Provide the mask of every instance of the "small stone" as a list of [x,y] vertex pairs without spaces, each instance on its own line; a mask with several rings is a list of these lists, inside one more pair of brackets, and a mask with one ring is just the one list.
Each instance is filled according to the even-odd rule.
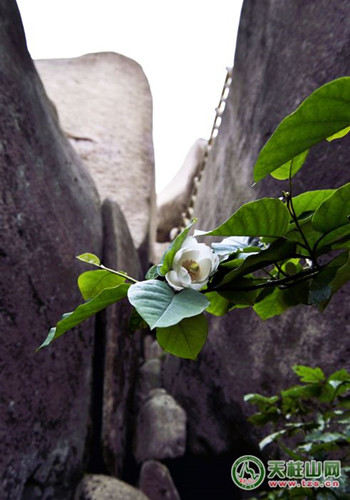
[[150,500],[180,500],[180,497],[169,471],[165,465],[155,460],[150,460],[143,463],[140,474],[139,488],[147,495]]
[[142,462],[149,459],[162,459],[179,457],[183,455],[185,451],[186,439],[186,415],[184,411],[174,399],[163,389],[154,389],[149,392],[149,397],[142,406],[137,420],[135,457],[138,462]]

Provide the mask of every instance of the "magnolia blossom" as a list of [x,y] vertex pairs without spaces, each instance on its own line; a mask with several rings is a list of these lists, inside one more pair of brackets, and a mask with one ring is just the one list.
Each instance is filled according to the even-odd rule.
[[215,255],[210,247],[203,243],[198,243],[195,237],[189,236],[185,240],[181,248],[175,254],[172,265],[172,269],[167,273],[165,277],[169,285],[177,291],[188,288],[199,290],[206,285],[211,275],[216,271],[219,264],[219,258]]

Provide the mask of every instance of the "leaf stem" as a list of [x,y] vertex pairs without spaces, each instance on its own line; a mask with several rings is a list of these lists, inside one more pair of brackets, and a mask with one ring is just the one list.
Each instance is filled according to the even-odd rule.
[[133,283],[137,283],[139,282],[135,279],[127,275],[127,273],[122,272],[113,270],[113,269],[108,268],[105,266],[101,264],[99,267],[107,271],[117,275],[126,279],[132,282]]
[[[265,282],[260,284],[244,287],[231,287],[227,290],[242,291],[251,291],[265,288],[278,286],[282,285],[284,289],[285,288],[291,287],[296,285],[305,280],[310,278],[318,273],[319,269],[315,270],[309,269],[311,270],[305,270],[298,273],[281,279],[277,279]],[[223,287],[222,291],[226,291]],[[218,285],[217,289],[220,289]]]
[[[310,258],[314,266],[318,269],[319,267],[318,263],[313,250],[310,246],[308,241],[302,230],[297,217],[294,207],[292,198],[292,194],[289,192],[283,192],[283,194],[286,200],[287,204],[287,208],[290,214],[292,219],[296,226],[296,228],[300,234],[304,242],[304,245],[303,245],[299,243],[299,245],[305,248],[309,253]],[[290,185],[291,187],[291,182]]]

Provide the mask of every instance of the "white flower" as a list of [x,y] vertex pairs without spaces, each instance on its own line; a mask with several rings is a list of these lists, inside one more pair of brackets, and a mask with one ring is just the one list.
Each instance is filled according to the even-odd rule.
[[175,254],[172,265],[172,270],[167,273],[165,277],[170,286],[177,291],[188,288],[199,290],[206,285],[211,275],[216,271],[219,264],[219,258],[215,255],[210,247],[203,243],[198,243],[194,237],[190,236],[185,239],[181,248]]

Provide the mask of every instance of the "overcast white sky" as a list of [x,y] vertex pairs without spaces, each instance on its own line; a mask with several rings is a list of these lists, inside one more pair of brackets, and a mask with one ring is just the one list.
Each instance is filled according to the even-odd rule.
[[154,107],[153,118],[157,192],[164,188],[181,166],[188,151],[198,137],[208,139],[226,72],[226,66],[232,66],[242,0],[179,0],[175,1],[163,0],[17,0],[25,29],[29,51],[34,59],[47,58],[75,57],[89,52],[114,51],[136,60],[143,68],[150,83]]

